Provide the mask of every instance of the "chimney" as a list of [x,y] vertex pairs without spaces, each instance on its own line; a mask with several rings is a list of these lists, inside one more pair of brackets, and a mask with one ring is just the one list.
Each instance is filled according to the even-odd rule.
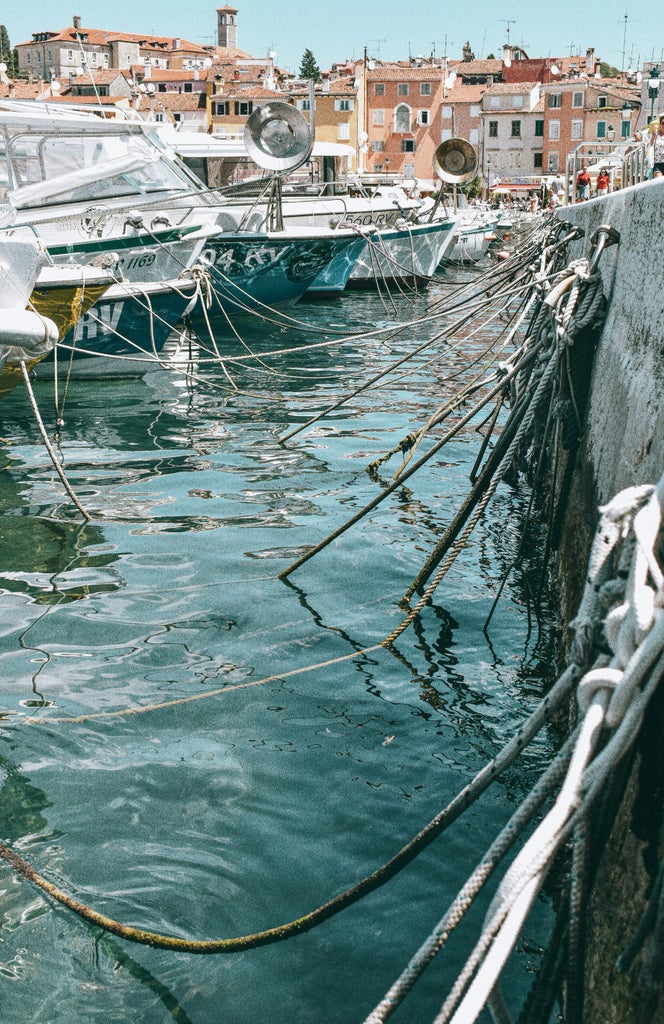
[[81,26],[81,19],[80,15],[74,15],[73,18],[73,26],[76,31],[80,30]]

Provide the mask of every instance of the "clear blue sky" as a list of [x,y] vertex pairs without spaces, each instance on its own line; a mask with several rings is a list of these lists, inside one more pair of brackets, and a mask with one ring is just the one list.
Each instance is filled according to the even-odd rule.
[[[339,0],[329,3],[295,0],[277,3],[272,0],[234,0],[238,11],[238,47],[259,58],[273,48],[282,67],[297,72],[304,49],[310,48],[321,70],[348,57],[362,57],[365,46],[371,56],[392,60],[433,53],[460,60],[463,44],[468,40],[476,56],[500,55],[504,41],[523,46],[529,56],[566,56],[594,46],[597,56],[620,69],[663,58],[664,50],[664,8],[662,4],[617,0],[539,3],[534,0],[510,0],[501,4],[488,0],[468,0],[464,3],[442,5],[439,0],[373,3]],[[53,0],[46,6],[13,1],[0,12],[13,45],[29,40],[34,32],[61,29],[71,25],[75,14],[80,15],[82,26],[159,35],[178,36],[200,44],[216,42],[216,6],[202,0],[164,0],[140,3],[118,0],[104,5],[76,0]]]

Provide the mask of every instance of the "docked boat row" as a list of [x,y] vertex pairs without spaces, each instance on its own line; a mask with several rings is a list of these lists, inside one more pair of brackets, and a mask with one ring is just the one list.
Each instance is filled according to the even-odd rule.
[[[373,195],[327,196],[285,187],[283,179],[309,156],[313,144],[306,119],[288,104],[266,104],[247,120],[245,149],[267,173],[253,188],[216,189],[192,170],[192,161],[219,159],[218,140],[165,137],[158,124],[105,119],[88,112],[53,113],[38,103],[0,102],[0,224],[4,224],[2,250],[5,263],[22,267],[29,251],[36,266],[27,301],[15,295],[20,311],[56,323],[57,339],[28,361],[41,374],[52,373],[51,364],[64,362],[70,375],[135,373],[157,358],[174,330],[221,330],[231,319],[291,305],[307,294],[333,295],[352,288],[426,287],[444,265],[461,245],[477,259],[485,250],[470,244],[476,228],[461,211],[429,207],[398,189],[377,189]],[[484,220],[476,233],[484,246],[491,232]],[[54,316],[54,306],[68,314]]]

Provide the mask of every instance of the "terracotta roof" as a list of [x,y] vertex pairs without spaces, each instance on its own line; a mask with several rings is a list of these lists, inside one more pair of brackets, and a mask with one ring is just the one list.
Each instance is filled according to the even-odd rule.
[[[106,33],[108,42],[115,41],[121,41],[136,42],[144,48],[154,48],[166,52],[174,51],[179,52],[184,50],[207,56],[207,50],[198,44],[190,42],[179,37],[162,37],[149,35],[113,32]],[[180,44],[176,48],[174,44],[176,41]]]
[[128,96],[78,96],[67,91],[63,94],[59,94],[48,98],[49,103],[53,102],[68,105],[83,105],[88,104],[92,106],[106,105],[111,106],[120,103],[127,104]]
[[445,102],[458,103],[479,103],[487,90],[487,86],[483,84],[466,84],[458,77],[451,89],[446,90]]
[[213,53],[206,52],[213,60],[217,59],[231,62],[238,58],[244,58],[251,59],[251,55],[236,47],[216,47]]
[[0,98],[31,99],[37,99],[46,87],[45,82],[29,82],[19,79],[13,82],[11,81],[7,85],[0,83]]
[[519,95],[534,88],[538,83],[534,81],[519,81],[506,83],[502,82],[495,83],[485,88],[485,92],[490,95]]
[[[69,43],[77,43],[77,37],[81,37],[81,41],[88,45],[107,45],[113,41],[135,42],[146,48],[153,48],[162,50],[166,52],[185,50],[202,54],[207,54],[207,50],[198,44],[190,42],[179,37],[167,37],[133,33],[125,33],[112,30],[102,30],[94,28],[82,27],[78,29],[73,26],[52,32],[43,32],[50,42],[58,40]],[[32,39],[19,45],[32,45],[36,40]],[[179,45],[175,47],[176,40]]]
[[[424,64],[416,67],[409,66],[387,65],[367,71],[367,81],[430,81],[442,78],[442,70],[439,64]],[[452,70],[450,65],[447,70]]]
[[81,85],[109,85],[116,81],[121,75],[127,82],[131,82],[131,74],[122,69],[98,69],[91,68],[82,75],[75,75],[69,76],[65,70],[61,71],[60,78],[63,80],[71,79],[72,84]]
[[[94,28],[77,30],[73,26],[68,28],[55,31],[46,31],[42,33],[35,33],[35,35],[44,35],[48,37],[48,41],[56,41],[60,40],[69,44],[77,42],[77,35],[86,36],[88,44],[97,45],[107,45],[109,33]],[[32,38],[17,45],[21,46],[33,45],[36,41]]]
[[[247,88],[242,88],[239,93],[243,99],[247,97],[258,99],[259,98],[276,99],[285,99],[284,93],[266,89],[260,86],[252,86]],[[214,99],[235,98],[231,91],[219,96]]]
[[[169,110],[176,111],[194,111],[200,109],[205,109],[206,103],[205,93],[182,93],[166,92],[154,94],[155,104],[157,108],[162,107]],[[144,100],[141,109],[144,111],[147,105]]]
[[503,67],[503,63],[502,59],[486,59],[484,60],[477,59],[470,61],[462,61],[453,68],[460,75],[466,77],[481,75],[498,75],[502,73]]

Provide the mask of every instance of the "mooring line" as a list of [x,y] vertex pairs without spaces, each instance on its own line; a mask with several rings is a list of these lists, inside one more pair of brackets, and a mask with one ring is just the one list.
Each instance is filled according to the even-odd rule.
[[289,922],[250,934],[224,939],[191,940],[126,925],[97,911],[47,880],[13,849],[6,844],[0,842],[0,856],[18,872],[49,896],[87,921],[128,941],[157,948],[202,955],[233,953],[286,940],[311,929],[383,885],[407,865],[476,801],[529,744],[539,731],[566,702],[576,681],[579,669],[571,665],[560,677],[548,693],[494,758],[486,764],[466,786],[415,836],[391,858],[372,873],[315,909]]

